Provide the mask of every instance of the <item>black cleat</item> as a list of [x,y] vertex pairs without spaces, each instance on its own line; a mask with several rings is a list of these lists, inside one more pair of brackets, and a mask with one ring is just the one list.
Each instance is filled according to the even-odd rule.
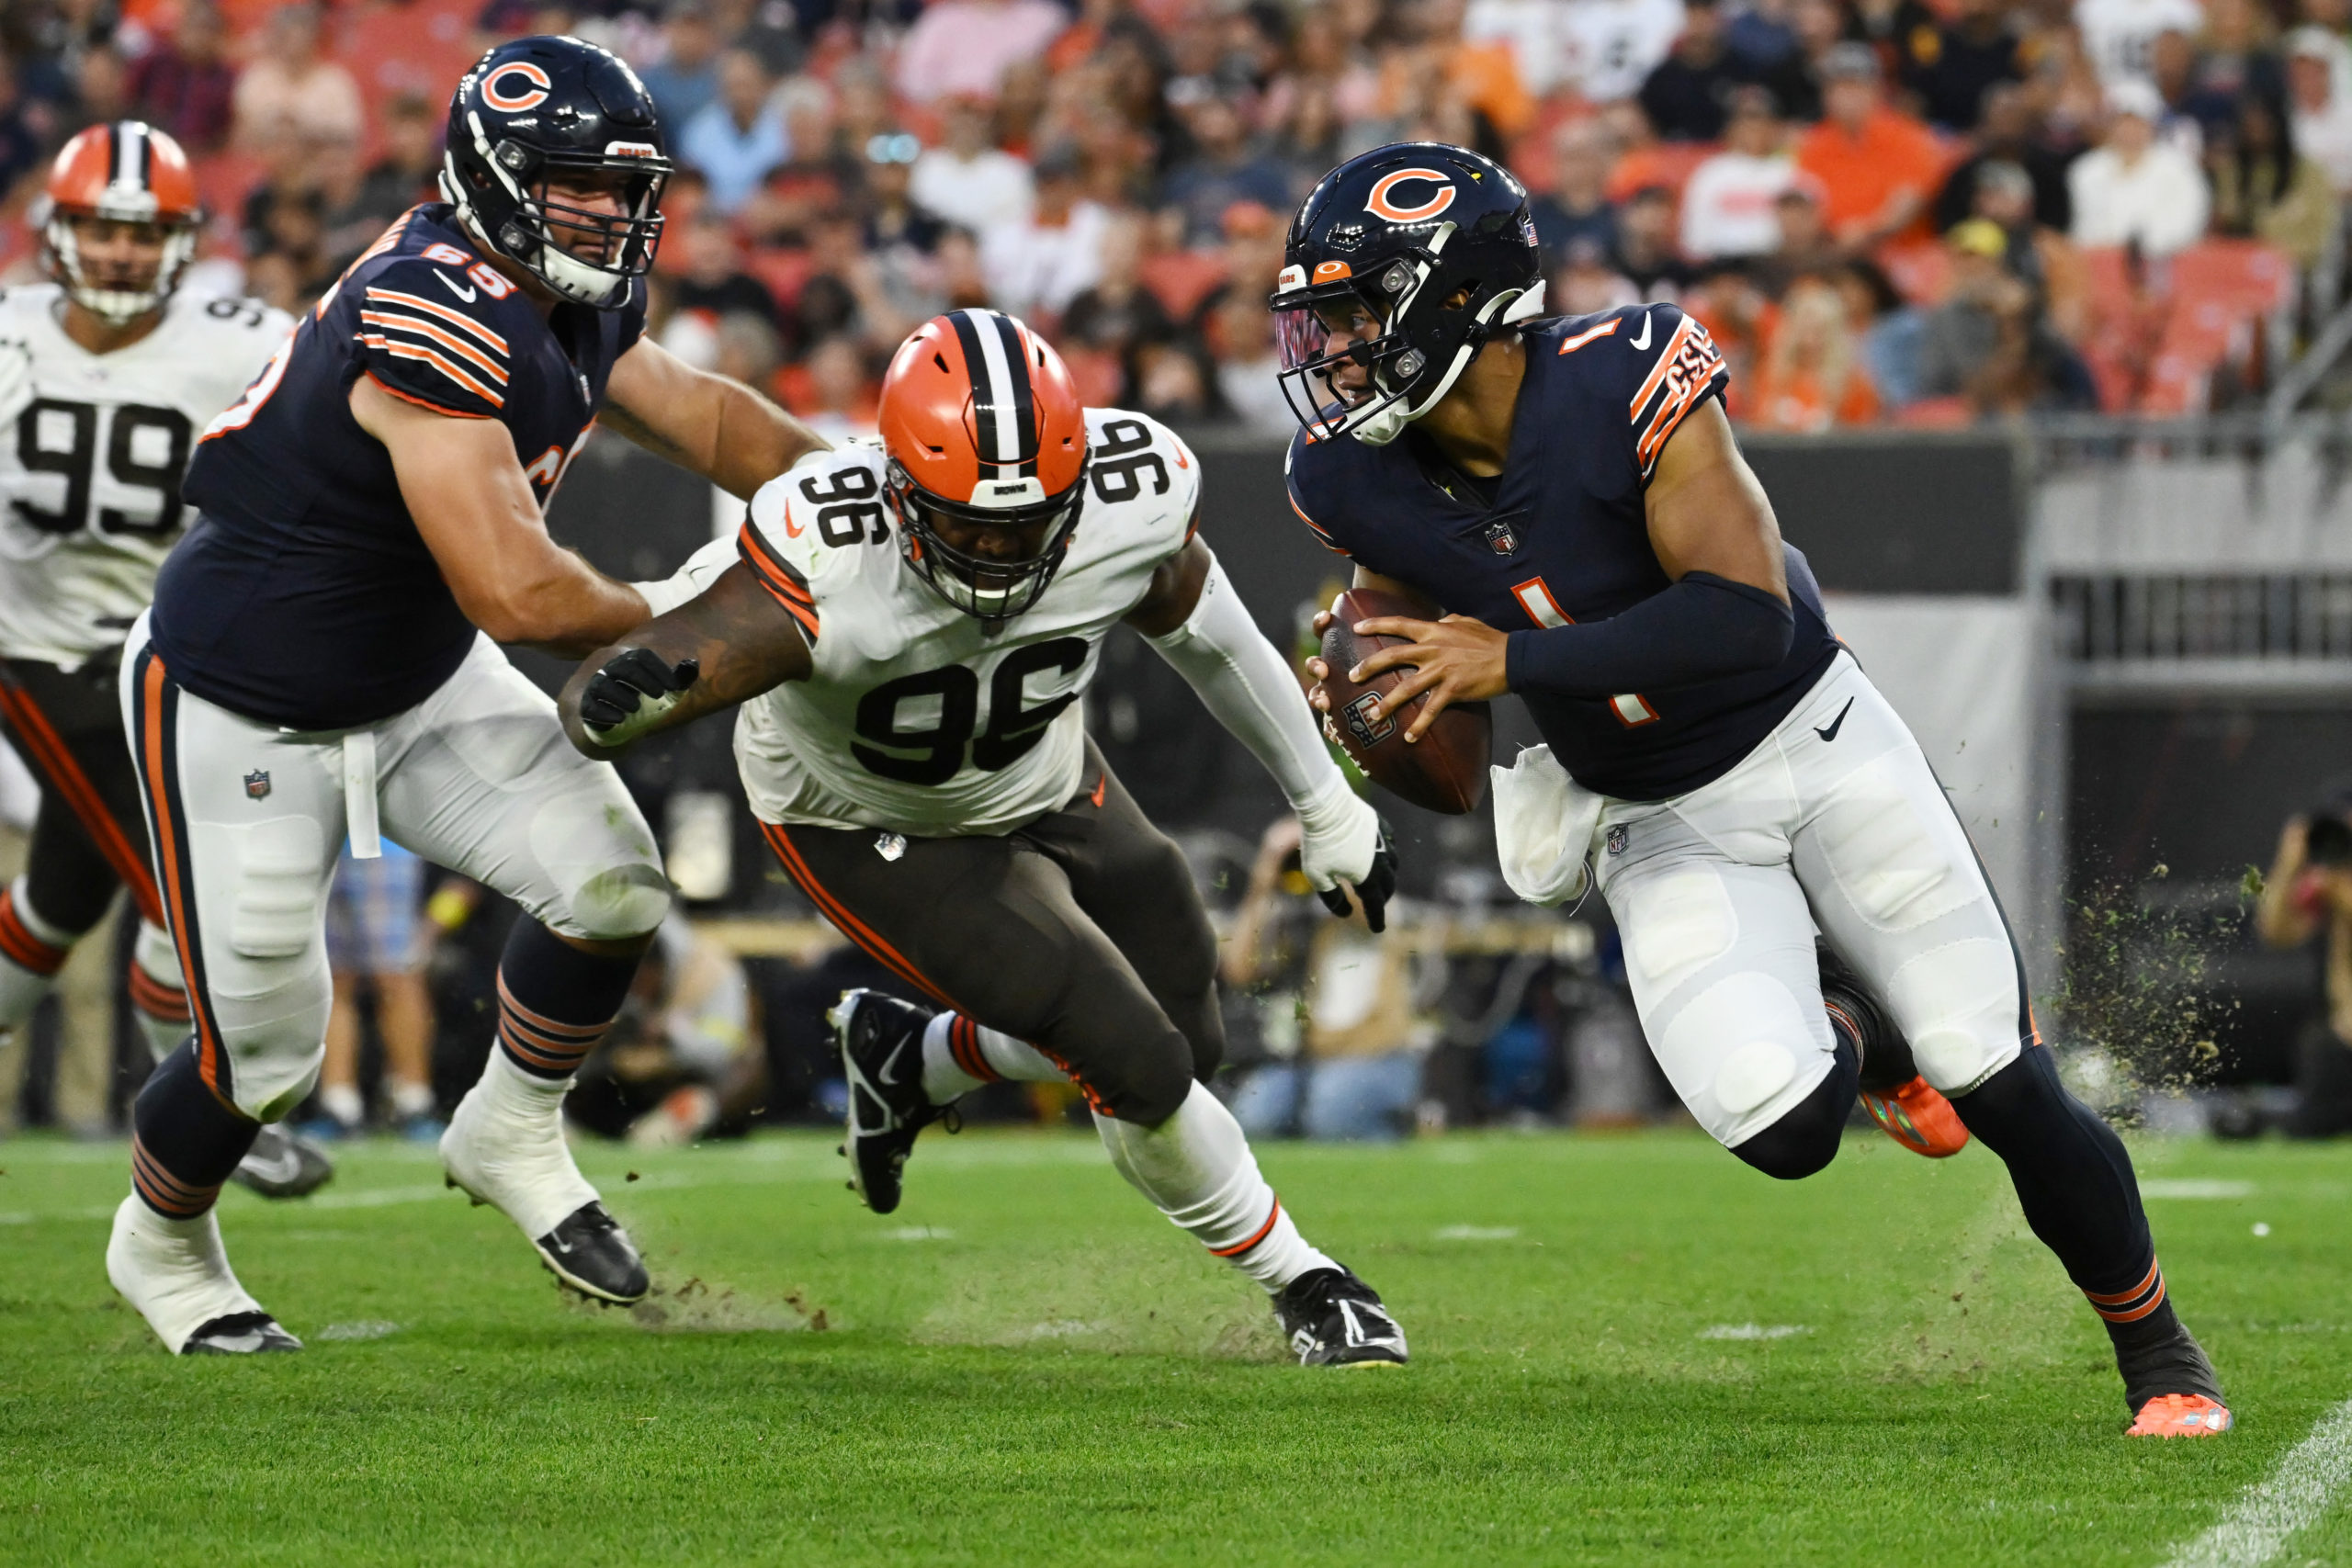
[[1293,1280],[1274,1298],[1274,1311],[1302,1365],[1366,1366],[1404,1365],[1408,1358],[1405,1336],[1374,1290],[1343,1267],[1314,1270]]
[[1919,1076],[1909,1044],[1854,973],[1826,942],[1815,942],[1824,1008],[1843,1018],[1860,1038],[1862,1053],[1860,1087],[1863,1091],[1890,1094]]
[[250,1311],[213,1318],[198,1328],[181,1347],[181,1355],[228,1355],[300,1351],[303,1344],[265,1312]]
[[533,1242],[547,1267],[565,1285],[591,1300],[612,1304],[630,1305],[646,1296],[650,1286],[646,1268],[624,1230],[599,1201],[591,1201],[575,1210],[551,1231]]
[[260,1128],[248,1153],[232,1173],[232,1179],[267,1199],[288,1199],[305,1197],[328,1182],[335,1173],[333,1162],[318,1145],[278,1125],[266,1124]]
[[903,1168],[921,1129],[945,1115],[945,1108],[931,1104],[922,1086],[922,1038],[933,1011],[863,988],[846,991],[828,1015],[840,1044],[848,1093],[844,1150],[852,1168],[852,1186],[873,1213],[889,1214],[900,1202]]

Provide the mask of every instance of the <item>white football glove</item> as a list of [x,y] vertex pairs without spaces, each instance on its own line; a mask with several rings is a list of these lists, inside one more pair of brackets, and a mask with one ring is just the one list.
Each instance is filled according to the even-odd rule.
[[32,359],[29,344],[22,340],[0,339],[0,428],[12,427],[36,397]]
[[1388,828],[1372,807],[1342,784],[1299,810],[1302,832],[1301,870],[1332,913],[1344,917],[1351,911],[1340,882],[1352,885],[1373,932],[1385,930],[1385,906],[1396,886],[1396,856]]

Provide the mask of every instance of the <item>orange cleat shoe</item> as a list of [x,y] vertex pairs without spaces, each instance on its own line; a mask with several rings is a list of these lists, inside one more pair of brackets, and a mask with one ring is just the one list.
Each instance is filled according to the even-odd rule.
[[1943,1158],[1958,1154],[1968,1145],[1970,1134],[1947,1099],[1917,1075],[1893,1090],[1860,1090],[1860,1100],[1885,1134],[1905,1147],[1928,1158]]
[[2233,1422],[2231,1411],[2217,1401],[2197,1394],[2169,1393],[2146,1401],[2125,1436],[2136,1438],[2213,1438],[2227,1432]]

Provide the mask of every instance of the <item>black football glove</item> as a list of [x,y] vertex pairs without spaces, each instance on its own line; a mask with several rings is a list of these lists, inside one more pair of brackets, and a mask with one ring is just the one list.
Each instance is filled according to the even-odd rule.
[[[1377,934],[1385,930],[1385,906],[1396,890],[1397,876],[1397,856],[1392,829],[1384,818],[1379,818],[1379,840],[1371,869],[1354,886],[1356,900],[1362,904],[1369,929]],[[1346,887],[1337,886],[1318,892],[1319,897],[1333,915],[1345,919],[1352,912]]]
[[671,666],[650,649],[631,647],[614,656],[598,670],[582,690],[579,708],[583,731],[600,747],[616,750],[650,731],[661,716],[671,709],[699,677],[699,660],[690,658]]

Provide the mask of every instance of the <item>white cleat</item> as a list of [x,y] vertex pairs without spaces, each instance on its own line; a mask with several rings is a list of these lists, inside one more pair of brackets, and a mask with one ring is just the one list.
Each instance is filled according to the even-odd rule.
[[117,1290],[138,1310],[168,1348],[175,1354],[227,1354],[300,1350],[302,1344],[280,1326],[240,1284],[227,1259],[212,1210],[194,1219],[175,1220],[157,1214],[134,1194],[125,1199],[116,1213],[107,1257],[108,1277]]
[[561,1103],[569,1086],[524,1074],[494,1048],[481,1077],[459,1104],[438,1145],[448,1184],[503,1213],[530,1238],[546,1266],[565,1284],[594,1300],[624,1305],[643,1298],[650,1287],[645,1269],[626,1234],[605,1209],[594,1188],[580,1174],[562,1133]]

